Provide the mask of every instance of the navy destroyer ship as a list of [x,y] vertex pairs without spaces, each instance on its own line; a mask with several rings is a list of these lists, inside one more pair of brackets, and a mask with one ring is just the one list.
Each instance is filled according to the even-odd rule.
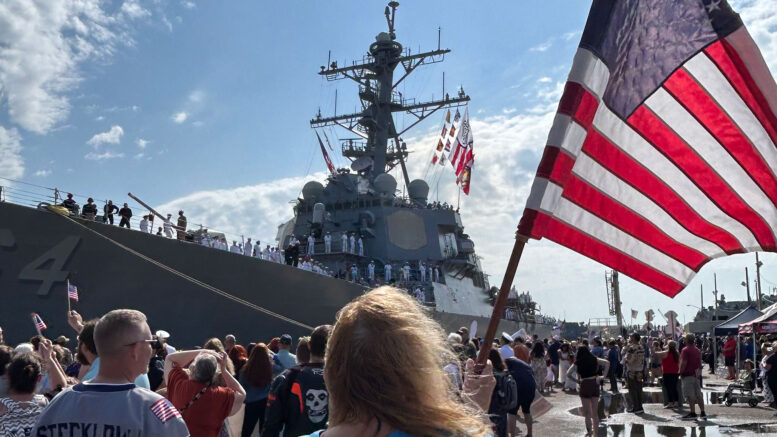
[[[478,322],[477,336],[486,330],[497,288],[490,286],[458,210],[429,201],[429,185],[422,179],[410,180],[406,164],[409,154],[402,134],[437,111],[466,105],[470,99],[463,91],[441,99],[420,102],[401,96],[395,87],[418,67],[442,61],[448,49],[412,54],[396,41],[394,18],[398,3],[391,2],[385,11],[389,31],[379,33],[362,60],[346,67],[330,61],[318,73],[329,80],[350,79],[357,83],[362,110],[358,113],[325,117],[319,113],[310,123],[313,128],[335,125],[351,131],[356,137],[342,140],[341,153],[351,161],[350,168],[334,169],[323,183],[308,182],[293,207],[293,218],[279,227],[277,241],[293,265],[284,264],[206,247],[201,240],[211,238],[206,230],[189,231],[183,239],[172,239],[104,224],[99,216],[93,218],[43,202],[32,208],[13,186],[7,189],[13,201],[0,202],[0,320],[8,342],[22,341],[35,333],[30,316],[34,311],[43,317],[52,334],[68,333],[66,282],[76,284],[83,298],[73,306],[86,318],[96,317],[114,308],[136,308],[147,314],[151,328],[172,332],[171,344],[188,348],[212,337],[234,332],[241,341],[266,341],[279,334],[306,335],[316,325],[333,322],[338,309],[374,285],[390,283],[414,293],[448,332]],[[513,292],[499,330],[513,333],[521,330],[546,336],[552,329],[528,294]],[[392,117],[397,111],[414,115],[416,122],[399,132]],[[398,193],[396,180],[388,171],[400,168],[407,196]],[[400,66],[405,71],[395,80],[395,69]],[[315,272],[296,265],[315,266]]]

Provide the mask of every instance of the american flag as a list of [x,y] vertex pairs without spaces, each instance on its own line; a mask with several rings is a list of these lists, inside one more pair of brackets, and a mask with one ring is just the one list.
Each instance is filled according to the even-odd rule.
[[68,298],[77,301],[79,301],[77,287],[74,285],[70,284],[69,283],[67,287],[68,291]]
[[47,325],[45,324],[41,318],[37,313],[33,313],[33,320],[36,326],[36,329],[40,331],[47,329]]
[[180,413],[172,403],[166,398],[162,398],[157,401],[151,406],[151,410],[154,415],[164,423],[171,419],[175,417],[181,417]]
[[715,258],[747,251],[777,251],[777,87],[758,49],[738,16],[724,0],[680,0],[622,1],[594,0],[519,228],[520,234],[539,239],[545,237],[621,272],[671,297],[680,292],[705,263]]
[[335,174],[336,170],[328,154],[318,133],[317,131],[316,134],[325,162],[330,173]]

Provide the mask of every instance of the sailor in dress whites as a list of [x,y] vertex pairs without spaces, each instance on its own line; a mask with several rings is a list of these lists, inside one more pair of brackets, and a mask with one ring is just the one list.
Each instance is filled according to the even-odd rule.
[[307,239],[307,246],[308,244],[307,253],[310,255],[314,255],[315,239],[311,234]]
[[240,254],[242,253],[242,249],[238,246],[236,240],[233,240],[233,244],[230,248],[229,251],[233,253],[237,253]]
[[248,256],[252,256],[253,250],[253,246],[251,242],[251,238],[248,238],[243,247],[244,255]]
[[370,282],[373,282],[375,279],[375,266],[374,261],[371,261],[369,265],[368,266],[368,273]]
[[405,263],[404,267],[403,265],[403,273],[404,281],[409,281],[410,277],[410,267],[408,263]]
[[421,278],[421,281],[424,282],[426,281],[426,268],[424,264],[423,263],[419,263],[419,270]]
[[434,278],[434,282],[435,282],[439,283],[439,269],[436,265],[433,270]]
[[391,278],[391,272],[392,268],[391,264],[385,264],[384,268],[385,272],[385,281],[387,285],[390,282]]
[[171,214],[167,214],[167,218],[163,220],[163,225],[164,233],[167,238],[172,238],[173,232],[172,234]]
[[330,233],[328,231],[327,233],[324,237],[325,249],[325,253],[331,253],[331,242],[332,238]]
[[353,264],[350,269],[351,275],[353,282],[357,282],[358,270],[357,266],[354,264]]
[[350,236],[349,243],[350,252],[353,254],[357,253],[356,252],[356,240],[355,235],[353,232]]
[[269,261],[273,261],[272,256],[272,251],[269,245],[266,245],[266,247],[262,253],[262,258],[265,260]]
[[140,222],[140,228],[141,232],[146,233],[150,232],[149,231],[149,227],[148,216],[146,215],[145,214]]
[[363,241],[362,237],[360,236],[357,242],[358,248],[358,252],[359,256],[364,256],[364,252]]
[[347,233],[343,232],[341,235],[341,249],[343,253],[347,253],[348,251],[348,237]]

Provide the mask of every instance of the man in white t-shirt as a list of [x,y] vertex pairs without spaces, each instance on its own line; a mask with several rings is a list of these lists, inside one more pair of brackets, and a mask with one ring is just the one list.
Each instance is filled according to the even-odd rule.
[[149,361],[153,353],[151,343],[155,342],[143,313],[133,310],[114,310],[102,317],[95,327],[94,342],[103,363],[96,378],[66,389],[55,398],[37,419],[31,435],[50,437],[64,435],[118,435],[147,436],[156,435],[189,437],[189,432],[179,412],[167,399],[156,393],[135,386],[132,381],[141,374],[147,372]]

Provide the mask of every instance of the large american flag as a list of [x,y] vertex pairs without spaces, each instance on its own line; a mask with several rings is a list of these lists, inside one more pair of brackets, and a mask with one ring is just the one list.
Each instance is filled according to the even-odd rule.
[[719,257],[748,251],[777,251],[777,86],[752,38],[725,0],[594,0],[519,228],[519,233],[534,238],[548,238],[621,272],[671,297],[680,292],[707,261]]

